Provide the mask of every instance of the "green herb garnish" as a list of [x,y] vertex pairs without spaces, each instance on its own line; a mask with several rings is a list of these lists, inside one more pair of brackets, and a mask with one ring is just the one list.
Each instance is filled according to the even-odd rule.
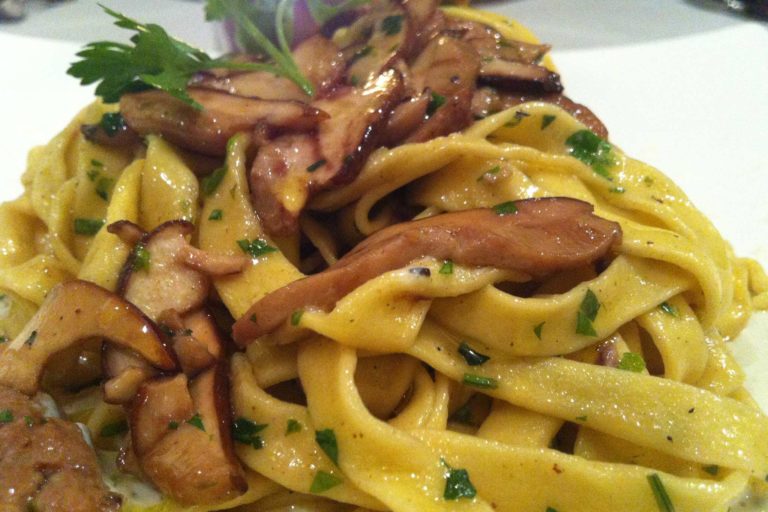
[[452,260],[445,260],[441,266],[439,270],[439,274],[441,274],[448,275],[453,274],[454,264]]
[[517,213],[518,209],[514,201],[506,201],[508,202],[501,203],[494,206],[493,207],[494,212],[498,215],[504,215]]
[[[310,81],[302,74],[293,58],[285,29],[289,8],[292,12],[293,1],[281,0],[277,5],[274,20],[269,21],[274,23],[278,47],[263,33],[259,26],[264,23],[259,6],[249,0],[207,0],[205,8],[207,21],[215,20],[222,21],[227,18],[234,22],[237,28],[237,38],[248,46],[250,50],[266,55],[273,61],[275,65],[260,65],[262,69],[288,78],[298,85],[309,96],[314,96],[314,89]],[[257,20],[261,21],[258,26]]]
[[154,88],[162,90],[198,109],[203,108],[190,97],[187,91],[187,83],[198,72],[214,68],[223,68],[243,70],[264,70],[294,78],[283,70],[281,66],[261,63],[233,62],[223,58],[214,59],[202,51],[172,37],[159,25],[141,23],[109,8],[101,6],[104,11],[115,19],[115,26],[137,32],[131,38],[132,45],[108,41],[89,43],[76,55],[82,59],[70,65],[67,73],[80,80],[82,86],[98,82],[95,93],[108,103],[116,103],[123,94]]
[[150,262],[151,256],[149,251],[148,251],[143,243],[137,243],[134,249],[133,270],[148,270],[150,266]]
[[639,373],[645,370],[646,366],[645,362],[642,356],[639,354],[631,352],[624,352],[618,364],[617,368],[623,370]]
[[34,426],[34,420],[31,416],[25,415],[24,417],[24,421],[27,427],[31,427]]
[[477,492],[470,480],[468,471],[464,469],[449,468],[446,478],[446,482],[444,492],[444,500],[457,500],[463,498],[471,499],[475,497]]
[[478,182],[483,180],[484,178],[492,176],[500,172],[501,168],[498,164],[487,171],[481,174],[477,179]]
[[1,411],[0,412],[0,423],[9,423],[13,421],[14,417],[13,412],[9,409],[5,409]]
[[473,366],[481,365],[488,361],[490,357],[475,350],[470,347],[466,342],[462,342],[459,347],[458,351],[462,356],[468,365]]
[[719,472],[719,466],[717,465],[707,465],[702,468],[705,472],[713,476],[717,476]]
[[533,328],[533,331],[536,337],[540,340],[541,340],[542,330],[545,323],[546,322],[542,322],[538,324]]
[[446,100],[445,96],[439,94],[433,91],[426,111],[427,117],[431,117],[440,107],[444,105]]
[[[124,118],[120,112],[110,112],[103,115],[99,123],[99,125],[106,134],[110,137],[112,137],[121,131],[127,128]],[[103,167],[103,164],[92,159],[91,164],[97,167]]]
[[288,419],[285,434],[288,435],[293,433],[297,433],[303,430],[303,426],[302,423],[295,419]]
[[168,429],[171,430],[176,430],[179,428],[179,424],[178,421],[172,420],[168,422]]
[[110,192],[114,183],[113,179],[106,177],[99,177],[95,184],[95,191],[98,196],[105,201],[109,201]]
[[38,333],[36,330],[33,330],[25,342],[25,344],[31,347],[36,340]]
[[467,385],[479,388],[490,389],[495,389],[499,386],[497,382],[494,378],[480,376],[475,374],[465,373],[463,376],[463,383]]
[[328,162],[324,159],[320,159],[307,167],[306,170],[310,173],[314,172],[318,169],[326,164]]
[[290,323],[293,326],[297,326],[299,325],[304,312],[303,310],[296,310],[291,314]]
[[598,336],[592,324],[596,317],[600,306],[601,306],[595,294],[589,289],[588,289],[577,313],[577,322],[576,333],[589,336]]
[[242,444],[248,445],[255,449],[260,449],[264,447],[263,439],[258,434],[268,426],[265,424],[258,424],[244,417],[239,417],[232,423],[232,436],[233,440]]
[[128,431],[128,424],[126,420],[121,420],[116,422],[107,424],[100,430],[100,437],[104,438],[115,437],[124,434]]
[[658,474],[656,472],[651,474],[647,475],[647,479],[656,499],[660,512],[674,512],[675,509],[671,500]]
[[343,483],[342,479],[328,472],[321,470],[319,470],[315,475],[310,487],[310,492],[316,494],[324,492]]
[[223,216],[223,211],[220,209],[215,209],[213,210],[212,210],[208,218],[208,220],[215,221],[221,220]]
[[201,415],[199,413],[195,413],[191,418],[184,422],[195,427],[204,432],[206,431]]
[[598,174],[609,180],[612,179],[609,173],[609,168],[615,165],[611,144],[601,138],[589,130],[584,129],[576,132],[566,139],[565,144],[570,147],[570,154],[592,168]]
[[320,447],[337,466],[338,464],[338,447],[335,432],[331,429],[325,429],[316,432],[315,438],[317,443]]
[[383,32],[387,35],[395,35],[401,32],[402,29],[403,17],[402,15],[392,15],[384,18],[381,24],[381,28]]
[[616,187],[611,187],[609,190],[609,192],[613,193],[622,194],[626,192],[626,190],[624,187],[618,186]]
[[213,194],[217,189],[222,181],[227,171],[227,166],[222,166],[213,171],[212,173],[205,177],[201,181],[201,185],[202,191],[204,195],[209,196]]
[[546,128],[556,120],[556,116],[554,115],[545,115],[542,117],[541,130],[547,129]]
[[251,241],[243,239],[236,242],[243,252],[250,255],[254,258],[273,252],[277,252],[277,248],[270,245],[264,240],[259,238]]
[[666,314],[673,317],[677,317],[678,315],[678,311],[676,307],[672,305],[665,301],[660,304],[659,308]]
[[74,221],[74,229],[75,233],[81,235],[92,236],[96,234],[103,226],[106,221],[99,219],[75,218]]

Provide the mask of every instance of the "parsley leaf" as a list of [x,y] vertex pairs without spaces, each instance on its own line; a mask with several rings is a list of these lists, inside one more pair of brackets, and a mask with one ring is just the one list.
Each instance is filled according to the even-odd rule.
[[392,15],[384,18],[381,23],[381,27],[383,32],[387,35],[395,35],[399,33],[402,29],[403,17],[402,15]]
[[543,325],[544,327],[545,322],[541,322],[534,327],[533,331],[536,337],[540,340],[541,340]]
[[90,236],[94,235],[102,228],[106,221],[100,219],[74,218],[74,230],[76,234]]
[[236,241],[243,252],[250,255],[254,258],[273,252],[277,252],[277,248],[270,245],[264,240],[259,238],[251,241],[245,239]]
[[501,203],[494,206],[493,207],[494,212],[498,215],[502,216],[504,215],[517,213],[518,209],[514,201],[506,201],[508,202]]
[[205,177],[201,181],[201,187],[204,194],[208,196],[212,195],[217,189],[223,180],[226,174],[227,170],[227,166],[223,166],[218,168]]
[[291,419],[293,418],[287,420],[286,432],[284,433],[287,435],[294,433],[297,433],[303,430],[303,427],[302,423],[295,419]]
[[185,423],[189,424],[195,427],[204,432],[206,431],[201,415],[199,413],[195,413],[191,418],[185,421]]
[[601,305],[596,296],[590,289],[588,289],[577,313],[577,320],[576,333],[578,334],[590,336],[598,336],[592,324],[596,317],[599,309]]
[[444,260],[444,261],[439,270],[439,274],[449,275],[453,273],[454,265],[454,264],[452,260]]
[[243,417],[239,417],[232,423],[232,436],[233,440],[242,444],[248,445],[256,449],[261,449],[264,444],[262,439],[259,433],[268,426],[265,424],[257,424]]
[[1,411],[0,412],[0,423],[9,423],[13,421],[14,417],[13,412],[9,409],[5,409]]
[[647,479],[656,499],[660,512],[674,512],[675,510],[674,506],[658,474],[656,472],[651,474],[647,475]]
[[154,88],[162,90],[198,109],[203,108],[190,97],[186,89],[188,81],[197,72],[213,68],[223,68],[247,70],[268,70],[281,74],[279,69],[267,64],[241,63],[232,62],[225,59],[214,59],[204,52],[172,37],[159,25],[141,23],[109,8],[101,6],[104,11],[115,19],[115,26],[137,32],[131,39],[131,45],[108,41],[90,42],[77,55],[81,60],[71,64],[66,73],[80,80],[82,86],[98,82],[95,93],[107,103],[116,103],[123,94]]
[[446,482],[444,492],[444,500],[457,500],[461,498],[466,498],[470,499],[476,497],[476,490],[469,478],[469,472],[465,469],[458,469],[450,468],[446,477]]
[[124,434],[128,431],[128,425],[126,420],[122,420],[104,425],[100,431],[100,437],[104,438],[113,437]]
[[659,306],[662,311],[666,314],[673,317],[677,317],[678,315],[678,311],[676,307],[672,305],[665,301],[664,301]]
[[315,475],[315,476],[310,487],[310,492],[315,494],[324,492],[343,483],[342,479],[326,471],[319,470]]
[[639,373],[645,370],[646,366],[645,362],[642,356],[639,354],[631,352],[624,352],[617,366],[618,369]]
[[445,96],[439,94],[433,91],[428,105],[426,113],[428,118],[435,114],[436,111],[445,104],[446,99]]
[[565,144],[570,147],[570,154],[592,168],[599,175],[609,180],[612,180],[608,170],[616,163],[613,157],[612,149],[612,145],[589,130],[584,129],[576,132],[566,139]]
[[488,361],[490,357],[475,350],[469,346],[466,342],[462,342],[459,347],[458,351],[462,356],[468,365],[473,366],[481,365]]
[[481,376],[475,374],[465,373],[463,376],[463,383],[467,385],[479,388],[490,389],[496,389],[498,385],[497,381],[493,378]]
[[325,429],[316,432],[315,438],[317,443],[320,447],[333,462],[338,465],[338,447],[335,432],[331,429]]
[[542,130],[546,129],[550,124],[556,120],[556,116],[554,115],[545,115],[542,117],[541,130]]

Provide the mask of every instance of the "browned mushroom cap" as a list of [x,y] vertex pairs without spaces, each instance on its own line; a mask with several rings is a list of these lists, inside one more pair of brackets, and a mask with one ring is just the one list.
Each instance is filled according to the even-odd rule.
[[0,385],[0,410],[5,411],[10,420],[0,422],[0,509],[5,511],[38,510],[64,510],[74,512],[97,512],[117,511],[120,507],[120,497],[109,492],[101,476],[100,468],[96,455],[83,438],[82,432],[75,424],[59,419],[44,419],[37,405],[25,395]]
[[173,377],[160,377],[144,383],[140,386],[132,403],[129,417],[132,446],[135,455],[140,459],[166,435],[175,430],[185,421],[191,418],[195,413],[195,407],[188,389],[188,380],[185,374],[178,374]]
[[497,87],[521,92],[540,93],[560,93],[563,89],[559,75],[540,65],[514,62],[499,59],[495,59],[488,62],[483,62],[481,66],[479,80],[484,83],[490,84]]
[[394,225],[375,233],[325,271],[294,282],[267,295],[256,303],[234,324],[233,333],[235,341],[242,346],[280,326],[294,311],[308,307],[330,310],[337,301],[365,282],[387,271],[403,267],[415,259],[428,256],[470,266],[484,266],[522,271],[532,276],[540,276],[584,265],[604,256],[622,238],[619,224],[594,216],[591,204],[568,198],[548,198],[517,201],[515,213],[501,215],[490,209],[467,210]]
[[187,314],[183,317],[173,310],[162,313],[159,320],[169,331],[172,347],[177,356],[178,360],[183,372],[189,377],[193,377],[204,370],[209,368],[225,355],[226,342],[219,332],[210,313],[204,307]]
[[321,190],[349,183],[356,177],[369,154],[377,147],[379,138],[392,109],[401,100],[403,89],[402,76],[396,71],[390,70],[360,89],[349,87],[339,90],[334,96],[318,100],[312,104],[331,116],[318,125],[317,135],[287,135],[279,137],[260,149],[251,169],[250,178],[252,202],[266,231],[272,235],[287,235],[295,232],[298,227],[298,217],[311,194]]
[[153,323],[133,305],[114,294],[94,284],[83,281],[72,281],[57,286],[50,293],[38,311],[15,340],[5,345],[0,358],[0,384],[16,389],[27,394],[32,394],[36,392],[41,374],[46,364],[55,354],[88,338],[98,337],[138,355],[155,368],[163,370],[172,370],[176,368],[175,358],[165,347]]
[[314,86],[316,95],[322,96],[342,81],[345,67],[344,58],[339,48],[330,40],[320,35],[316,35],[301,42],[292,52],[297,66],[302,73]]
[[123,95],[120,101],[120,109],[129,127],[141,135],[161,134],[170,141],[188,150],[210,155],[219,156],[225,154],[227,141],[238,132],[251,131],[258,125],[281,131],[305,131],[313,129],[319,121],[327,117],[319,110],[301,102],[293,101],[267,100],[242,97],[207,89],[191,88],[188,94],[204,108],[200,111],[162,91],[151,90]]
[[[142,454],[138,456],[143,471],[157,488],[183,505],[218,503],[242,494],[247,488],[243,472],[235,457],[232,444],[227,367],[223,363],[204,372],[191,382],[187,397],[181,387],[183,376],[161,385],[162,389],[147,389],[145,396],[154,398],[137,403],[132,414],[132,421],[136,428],[132,429],[133,443],[142,442]],[[163,390],[173,392],[186,409],[190,396],[194,413],[175,423],[167,424],[164,435],[162,431],[163,418],[177,417],[182,411],[174,401],[162,399]],[[152,433],[148,439],[137,439],[142,433],[142,425],[147,425]],[[144,451],[146,440],[155,440],[154,445]]]

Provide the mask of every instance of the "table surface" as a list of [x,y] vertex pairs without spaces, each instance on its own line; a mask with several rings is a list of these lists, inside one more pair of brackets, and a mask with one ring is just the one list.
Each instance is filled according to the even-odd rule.
[[[475,6],[512,16],[533,29],[540,39],[553,45],[553,54],[570,97],[589,106],[610,128],[611,140],[630,155],[658,167],[675,180],[733,244],[738,254],[756,258],[768,268],[768,156],[765,148],[768,137],[768,100],[765,94],[768,72],[768,25],[724,12],[715,1],[673,0],[654,2],[643,0],[522,0],[477,2]],[[91,98],[92,92],[64,73],[82,43],[103,39],[123,40],[128,32],[114,27],[93,0],[81,0],[56,3],[30,0],[27,18],[21,22],[0,24],[0,45],[6,62],[0,78],[0,119],[6,120],[0,143],[2,188],[0,199],[10,199],[22,191],[17,178],[23,170],[27,149],[47,141]],[[159,23],[174,35],[217,54],[223,47],[217,27],[203,22],[203,3],[189,0],[111,0],[103,3],[142,21]],[[747,386],[768,411],[768,314],[758,314],[740,340],[731,346],[748,374]]]

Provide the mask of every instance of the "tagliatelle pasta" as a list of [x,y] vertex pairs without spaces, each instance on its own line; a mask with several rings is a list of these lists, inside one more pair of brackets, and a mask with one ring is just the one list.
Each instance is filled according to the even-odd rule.
[[[608,145],[602,169],[578,155],[573,136],[588,130],[575,118],[554,104],[532,100],[481,119],[462,132],[373,151],[352,183],[320,192],[310,200],[298,235],[269,238],[252,206],[248,178],[250,134],[240,133],[229,141],[224,162],[191,153],[158,136],[117,149],[87,141],[79,129],[113,110],[97,102],[83,110],[54,140],[30,153],[22,197],[0,206],[0,329],[4,342],[16,338],[56,284],[82,278],[113,292],[124,286],[120,271],[137,250],[101,226],[129,220],[148,233],[169,221],[193,222],[192,245],[215,257],[253,256],[241,272],[213,276],[215,295],[207,301],[221,306],[220,316],[240,319],[259,299],[342,257],[345,248],[395,222],[395,201],[402,201],[419,211],[420,218],[534,198],[571,197],[592,204],[596,215],[621,225],[622,242],[605,261],[535,279],[521,271],[464,265],[426,255],[363,283],[328,310],[310,307],[293,312],[289,321],[228,358],[232,418],[253,427],[245,441],[235,436],[235,453],[244,470],[247,491],[215,504],[184,506],[152,488],[143,478],[123,473],[111,462],[125,441],[108,429],[124,423],[127,408],[109,403],[87,377],[98,372],[98,340],[50,364],[45,386],[69,418],[87,425],[104,465],[105,482],[123,495],[123,510],[148,512],[221,510],[262,511],[526,511],[724,511],[741,502],[764,507],[768,494],[768,420],[743,387],[744,375],[726,344],[743,330],[753,311],[768,308],[768,278],[756,262],[735,256],[730,246],[669,177]],[[536,42],[525,29],[503,17],[452,6],[444,14],[494,27],[504,38]],[[204,177],[223,163],[213,187]],[[252,242],[261,241],[271,250],[253,253]],[[0,352],[17,349],[3,342]]]

